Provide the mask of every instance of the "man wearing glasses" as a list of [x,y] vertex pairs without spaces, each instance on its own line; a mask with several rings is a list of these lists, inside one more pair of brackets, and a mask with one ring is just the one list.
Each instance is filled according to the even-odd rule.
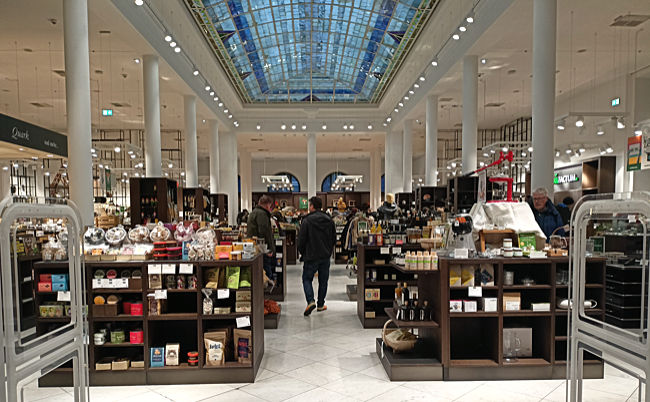
[[[547,242],[553,232],[558,228],[564,226],[563,221],[561,216],[549,198],[547,189],[543,187],[539,187],[533,191],[533,213],[537,222],[547,238]],[[559,235],[565,235],[563,228],[555,233]]]

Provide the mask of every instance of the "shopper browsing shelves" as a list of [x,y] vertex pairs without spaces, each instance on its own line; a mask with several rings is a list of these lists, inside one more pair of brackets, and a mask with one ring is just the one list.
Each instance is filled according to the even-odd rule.
[[[548,192],[544,187],[540,187],[534,190],[532,200],[533,198],[533,213],[538,224],[548,239],[555,230],[563,226],[563,221],[558,211],[548,197]],[[559,235],[563,235],[565,230],[561,229]]]
[[259,200],[258,204],[248,216],[247,229],[247,234],[250,238],[254,236],[260,239],[264,239],[268,248],[268,253],[263,256],[264,262],[264,270],[272,287],[274,284],[274,276],[273,269],[275,265],[274,254],[275,256],[275,244],[272,231],[271,220],[272,201],[269,196],[264,195]]

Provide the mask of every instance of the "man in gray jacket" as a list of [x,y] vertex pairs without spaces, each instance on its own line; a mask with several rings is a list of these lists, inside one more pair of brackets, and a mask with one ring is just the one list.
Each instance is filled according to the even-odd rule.
[[[302,221],[298,238],[298,249],[304,262],[302,278],[304,291],[307,303],[304,315],[308,317],[314,309],[321,311],[326,310],[325,299],[327,292],[330,264],[330,260],[336,240],[336,232],[334,223],[329,216],[321,211],[323,201],[317,197],[311,197],[309,201],[309,213]],[[312,282],[317,271],[318,273],[318,304],[315,303]]]
[[275,244],[271,222],[272,199],[264,194],[259,200],[257,205],[248,216],[247,229],[247,236],[252,237],[256,237],[260,239],[264,239],[268,247],[269,253],[263,256],[264,269],[272,287],[274,284],[274,269],[275,263]]

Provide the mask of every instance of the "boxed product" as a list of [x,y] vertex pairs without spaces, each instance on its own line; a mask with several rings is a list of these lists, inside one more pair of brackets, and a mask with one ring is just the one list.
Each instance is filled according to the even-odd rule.
[[204,341],[206,353],[206,366],[216,366],[223,365],[225,361],[225,348],[227,340],[227,330],[220,331],[206,332],[204,335]]
[[233,334],[234,343],[235,351],[235,357],[239,363],[250,363],[252,359],[252,333],[250,330],[234,329]]
[[463,306],[464,312],[477,312],[477,301],[473,300],[464,300],[463,302]]
[[471,265],[463,265],[461,268],[461,285],[466,287],[469,286],[474,286],[475,274],[475,266]]
[[165,365],[170,366],[178,366],[179,364],[180,345],[177,343],[167,343],[165,349]]
[[482,300],[482,308],[484,312],[497,312],[497,298],[495,297],[483,297]]
[[235,312],[238,313],[249,313],[252,311],[251,302],[249,301],[237,301],[235,307]]
[[451,287],[454,287],[461,286],[461,267],[458,265],[451,265],[449,268],[449,283]]
[[481,264],[480,269],[480,282],[481,286],[494,286],[494,266],[491,264]]
[[[144,368],[144,360],[133,360],[135,361],[131,361],[131,367],[134,368]],[[142,356],[139,357],[142,358]]]
[[239,288],[240,271],[240,267],[230,266],[226,268],[226,276],[227,288],[231,289],[235,289],[235,290]]
[[365,314],[365,318],[370,318],[368,319],[376,318],[376,314],[375,311],[366,311]]
[[153,347],[151,348],[150,349],[150,367],[163,367],[165,364],[165,348],[161,347]]
[[117,358],[113,357],[105,357],[96,362],[95,369],[97,371],[104,371],[111,370],[112,368],[112,362]]
[[520,343],[520,348],[517,353],[517,357],[532,357],[532,328],[504,328],[503,331],[504,346],[504,351],[507,350],[507,343],[509,340],[518,338]]
[[521,309],[521,296],[520,292],[503,292],[503,307],[504,311],[517,311]]
[[236,301],[250,301],[252,300],[251,291],[249,290],[240,290],[236,292]]
[[41,292],[52,292],[52,283],[50,282],[39,282],[38,285],[38,291]]
[[55,292],[60,291],[68,291],[69,289],[68,284],[65,282],[53,282],[51,285],[51,291]]
[[231,312],[231,307],[214,307],[213,310],[213,314],[230,314]]
[[533,311],[541,311],[546,312],[550,311],[550,303],[546,302],[541,302],[543,303],[531,303],[531,307]]
[[119,358],[111,362],[111,370],[116,371],[128,370],[130,362],[128,358]]
[[463,310],[463,302],[460,300],[450,300],[450,312],[462,312]]

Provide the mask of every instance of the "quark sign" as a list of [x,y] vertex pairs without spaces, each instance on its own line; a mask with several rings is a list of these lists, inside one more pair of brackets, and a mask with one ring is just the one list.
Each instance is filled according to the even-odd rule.
[[6,115],[0,114],[0,140],[9,143],[53,154],[59,156],[67,157],[67,137],[59,133],[22,121]]
[[555,173],[554,178],[554,184],[557,185],[568,184],[580,181],[580,177],[576,174],[567,174],[561,175],[557,173]]

